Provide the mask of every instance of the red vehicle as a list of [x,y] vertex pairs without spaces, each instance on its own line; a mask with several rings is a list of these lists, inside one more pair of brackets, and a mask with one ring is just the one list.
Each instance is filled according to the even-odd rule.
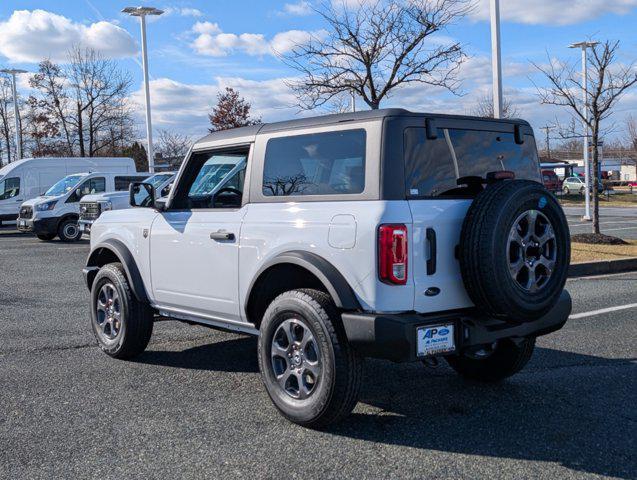
[[561,190],[561,183],[556,173],[552,170],[542,170],[542,177],[543,183],[546,189],[554,193],[556,193]]

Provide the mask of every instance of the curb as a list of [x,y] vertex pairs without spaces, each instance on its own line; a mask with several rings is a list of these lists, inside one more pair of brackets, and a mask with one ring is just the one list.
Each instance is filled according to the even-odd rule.
[[626,258],[628,259],[611,260],[583,263],[571,264],[569,268],[568,275],[569,278],[608,274],[623,273],[628,272],[637,271],[637,258]]

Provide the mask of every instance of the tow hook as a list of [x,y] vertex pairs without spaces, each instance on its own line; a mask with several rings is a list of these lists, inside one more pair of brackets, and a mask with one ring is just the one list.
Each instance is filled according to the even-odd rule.
[[422,359],[422,362],[426,367],[434,369],[438,367],[439,365],[439,361],[437,357],[433,356],[431,357],[426,357]]

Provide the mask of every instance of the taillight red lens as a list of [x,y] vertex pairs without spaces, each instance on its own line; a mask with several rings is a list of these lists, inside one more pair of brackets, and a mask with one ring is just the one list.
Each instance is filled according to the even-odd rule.
[[408,267],[408,244],[407,227],[403,224],[386,224],[380,226],[378,235],[379,243],[378,249],[379,257],[379,277],[382,282],[398,285],[404,285],[407,283]]

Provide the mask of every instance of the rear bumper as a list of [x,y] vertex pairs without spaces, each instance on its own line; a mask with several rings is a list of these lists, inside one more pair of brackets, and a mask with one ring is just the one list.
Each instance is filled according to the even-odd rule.
[[382,314],[342,313],[342,319],[348,340],[363,356],[391,360],[397,362],[413,362],[423,358],[417,356],[417,327],[454,323],[456,353],[473,346],[490,344],[500,339],[509,338],[535,337],[548,334],[558,330],[565,324],[571,312],[572,304],[570,295],[567,291],[563,291],[555,307],[545,316],[535,321],[518,325],[514,325],[498,320],[481,316],[474,311],[447,312],[440,314],[425,315],[415,314]]
[[29,233],[33,233],[37,235],[41,235],[56,234],[59,220],[57,217],[49,217],[51,218],[35,219],[37,220],[29,219],[24,219],[18,218],[17,223],[17,229],[22,232]]

